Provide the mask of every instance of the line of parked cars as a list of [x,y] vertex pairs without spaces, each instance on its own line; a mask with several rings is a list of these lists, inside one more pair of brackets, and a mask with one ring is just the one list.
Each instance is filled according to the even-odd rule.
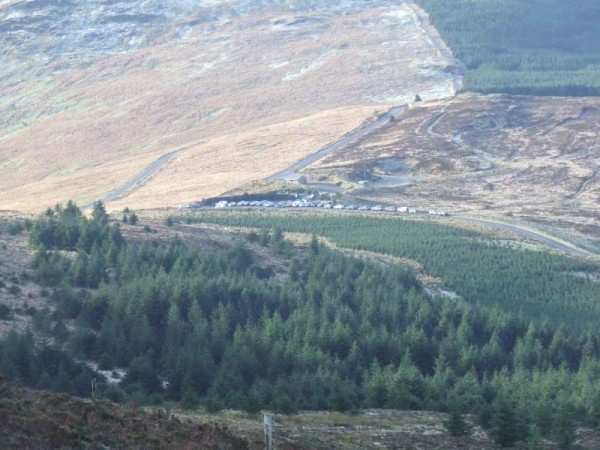
[[414,214],[428,214],[434,216],[447,216],[448,212],[436,210],[422,210],[415,208],[378,205],[372,205],[374,206],[346,204],[330,201],[321,201],[305,198],[306,199],[275,201],[264,200],[258,201],[220,201],[215,204],[215,209],[221,209],[241,207],[260,208],[315,208],[339,210],[345,210],[366,211]]

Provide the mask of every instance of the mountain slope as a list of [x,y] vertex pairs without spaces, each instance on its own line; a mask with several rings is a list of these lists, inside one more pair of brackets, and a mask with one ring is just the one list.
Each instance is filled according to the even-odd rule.
[[[2,42],[0,88],[5,95],[0,103],[0,209],[34,210],[70,197],[84,203],[103,197],[162,155],[181,148],[185,150],[164,168],[167,181],[147,182],[136,201],[151,207],[186,202],[232,189],[229,173],[239,171],[247,182],[276,171],[358,126],[389,105],[412,100],[418,91],[425,100],[451,96],[461,80],[460,70],[449,52],[427,27],[427,17],[415,5],[379,0],[365,6],[364,2],[262,1],[161,2],[93,1],[51,2],[34,0],[0,2],[0,26]],[[312,121],[298,131],[291,130],[300,119]],[[255,158],[239,167],[249,151]]]

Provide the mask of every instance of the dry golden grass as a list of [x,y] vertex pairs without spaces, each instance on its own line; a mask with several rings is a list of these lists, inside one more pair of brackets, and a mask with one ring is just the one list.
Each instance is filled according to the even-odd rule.
[[26,184],[0,193],[0,204],[3,209],[37,213],[46,207],[51,206],[66,199],[71,199],[82,205],[86,204],[97,199],[102,195],[120,186],[124,180],[132,177],[157,158],[158,154],[154,153],[133,158],[129,158],[93,167],[86,167],[66,175],[51,175],[39,181]]
[[370,116],[379,109],[371,106],[355,108],[339,109],[288,122],[265,127],[252,131],[220,137],[181,154],[164,169],[155,174],[151,181],[130,195],[120,200],[110,203],[110,208],[121,208],[128,205],[146,208],[159,206],[184,204],[222,192],[227,191],[284,169],[303,157],[316,151],[321,147],[359,126],[365,118]]
[[460,77],[446,72],[448,62],[433,48],[406,5],[372,8],[342,16],[320,11],[301,15],[309,19],[299,25],[280,25],[297,17],[286,7],[237,18],[218,25],[201,23],[192,28],[187,38],[123,54],[104,56],[86,68],[72,69],[37,78],[25,77],[37,63],[9,69],[24,72],[24,81],[14,85],[0,82],[3,98],[0,102],[0,209],[15,208],[29,212],[71,198],[84,202],[102,197],[162,154],[187,146],[193,149],[181,155],[125,202],[134,207],[153,207],[189,201],[216,194],[270,174],[345,133],[369,117],[379,107],[411,100],[417,91],[426,99],[451,96]]

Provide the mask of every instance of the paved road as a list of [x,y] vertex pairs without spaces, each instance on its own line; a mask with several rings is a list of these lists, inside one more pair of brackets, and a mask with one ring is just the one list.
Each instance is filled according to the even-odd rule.
[[282,171],[267,177],[267,181],[285,180],[297,174],[300,170],[345,146],[379,129],[393,120],[398,119],[407,106],[402,106],[393,108],[373,122],[366,125],[352,132],[345,137],[320,149],[319,151],[303,159],[286,169]]
[[[599,255],[577,247],[573,244],[565,242],[557,238],[540,233],[533,230],[516,225],[497,221],[490,219],[483,219],[465,216],[450,216],[448,219],[479,224],[493,228],[522,236],[546,245],[551,248],[565,252],[573,256],[585,258]],[[315,213],[330,214],[334,213],[353,214],[364,214],[366,211],[348,210],[341,211],[330,209],[314,208],[310,208],[310,213]],[[307,211],[304,207],[296,210]],[[253,209],[251,208],[240,208],[243,209]],[[213,207],[203,207],[208,209]]]
[[554,249],[560,250],[578,257],[586,257],[593,256],[594,254],[585,250],[581,249],[552,237],[536,232],[532,230],[520,227],[516,225],[509,224],[492,220],[460,216],[453,216],[456,218],[473,223],[477,223],[501,230],[506,231],[529,238],[542,243]]

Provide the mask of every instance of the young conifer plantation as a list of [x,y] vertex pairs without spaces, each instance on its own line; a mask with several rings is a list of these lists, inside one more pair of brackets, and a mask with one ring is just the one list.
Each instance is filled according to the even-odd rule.
[[[30,332],[22,335],[13,332],[0,341],[0,372],[23,385],[84,395],[94,374],[79,362],[94,361],[104,370],[123,368],[127,374],[119,386],[98,383],[103,398],[149,405],[172,401],[188,408],[204,407],[208,411],[232,408],[255,412],[265,408],[286,414],[301,410],[349,410],[367,408],[446,411],[451,413],[447,428],[458,436],[470,432],[463,415],[472,414],[502,446],[533,436],[550,438],[568,449],[577,425],[598,427],[600,414],[600,334],[589,326],[589,316],[597,313],[598,284],[551,281],[558,272],[599,270],[597,266],[561,257],[485,243],[483,236],[446,225],[419,223],[421,239],[410,233],[415,222],[367,217],[289,217],[243,214],[205,214],[193,220],[259,227],[221,255],[205,252],[180,239],[129,242],[122,237],[119,222],[112,222],[99,202],[89,220],[71,203],[49,210],[33,223],[30,237],[38,280],[49,290],[56,309],[35,314],[35,334],[48,337],[41,346]],[[392,253],[422,259],[435,274],[463,279],[467,287],[461,298],[450,300],[429,295],[410,269],[346,256],[319,243],[321,235],[342,245],[358,232],[366,239],[355,243],[356,247],[377,249],[376,236],[387,236]],[[520,297],[502,284],[514,273],[499,277],[498,285],[488,285],[483,273],[452,272],[445,261],[433,265],[426,255],[436,251],[435,242],[441,242],[461,267],[475,253],[485,265],[487,248],[496,253],[496,267],[532,267],[525,275],[535,276],[541,292],[525,292]],[[280,279],[258,264],[256,254],[249,249],[250,242],[272,251],[290,263],[288,276]],[[574,290],[571,305],[563,310],[572,322],[562,327],[556,317],[559,297],[542,300],[548,282],[552,289]],[[315,235],[310,245],[297,247],[285,238],[286,231],[302,231]],[[518,311],[513,305],[519,301],[539,307]],[[403,238],[392,239],[391,226],[405,227],[394,232]],[[531,318],[547,308],[547,317]],[[481,285],[467,279],[485,278]],[[171,227],[181,219],[170,218]]]
[[491,1],[467,0],[416,0],[427,10],[434,25],[459,59],[464,62],[468,69],[465,80],[465,88],[472,91],[535,95],[584,96],[600,95],[600,81],[597,75],[600,68],[600,49],[598,45],[600,38],[600,3],[595,0],[580,0],[567,2],[559,0],[513,0]]

